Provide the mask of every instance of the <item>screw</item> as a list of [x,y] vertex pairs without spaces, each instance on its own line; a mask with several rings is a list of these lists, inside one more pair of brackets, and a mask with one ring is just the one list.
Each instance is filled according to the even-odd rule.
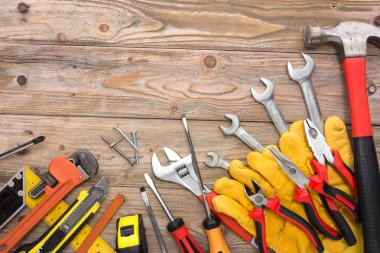
[[118,148],[114,145],[115,146],[111,146],[113,144],[103,136],[101,134],[101,137],[105,143],[106,142],[109,146],[110,145],[110,148],[115,150],[118,153],[132,165],[136,164],[135,163],[132,159],[125,154]]
[[[137,148],[137,133],[136,131],[132,131],[131,135],[132,134],[133,141]],[[139,164],[139,161],[138,150],[135,149],[134,151],[135,155],[136,164]]]
[[24,13],[28,12],[28,10],[30,6],[23,2],[22,2],[18,4],[18,10],[20,13]]
[[374,85],[372,84],[367,87],[367,88],[369,95],[370,95],[374,94],[377,90],[377,87]]
[[19,75],[17,78],[17,83],[20,85],[25,85],[27,82],[27,77],[24,75]]
[[139,151],[137,147],[125,134],[118,126],[119,125],[116,125],[112,128],[121,134],[124,138],[125,139],[126,139],[133,148],[134,149],[138,151]]

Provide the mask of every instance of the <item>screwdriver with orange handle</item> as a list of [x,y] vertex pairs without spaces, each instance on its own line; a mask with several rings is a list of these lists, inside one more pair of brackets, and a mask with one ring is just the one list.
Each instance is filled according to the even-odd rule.
[[195,154],[186,118],[184,114],[181,115],[182,120],[185,130],[190,149],[191,153],[192,161],[192,165],[198,178],[199,187],[200,187],[202,194],[203,201],[205,208],[207,216],[203,222],[203,226],[205,229],[208,237],[210,249],[210,253],[231,253],[224,239],[223,235],[221,231],[220,224],[221,223],[218,217],[212,215],[210,209],[205,193],[205,189],[203,184]]

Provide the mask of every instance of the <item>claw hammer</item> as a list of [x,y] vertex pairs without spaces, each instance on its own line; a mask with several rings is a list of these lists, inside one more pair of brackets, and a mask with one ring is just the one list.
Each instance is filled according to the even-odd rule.
[[380,185],[379,168],[372,130],[366,86],[366,60],[365,60],[367,45],[367,41],[380,48],[380,29],[372,25],[366,23],[347,21],[330,28],[325,28],[308,26],[305,31],[304,35],[304,39],[306,46],[311,47],[326,42],[330,42],[339,47],[341,53],[342,61],[350,105],[354,151],[354,159],[360,209],[360,217],[363,224],[364,242],[364,252],[369,253],[380,253]]

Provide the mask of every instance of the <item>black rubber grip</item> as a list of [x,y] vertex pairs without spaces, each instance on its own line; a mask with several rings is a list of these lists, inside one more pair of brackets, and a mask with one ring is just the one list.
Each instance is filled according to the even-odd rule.
[[331,234],[321,223],[322,222],[323,222],[319,216],[317,216],[318,214],[314,212],[313,206],[306,202],[303,202],[303,203],[305,207],[307,216],[311,223],[319,232],[325,236],[334,240],[339,240],[341,237],[339,233],[336,235]]
[[309,223],[301,217],[288,209],[282,206],[281,206],[279,210],[279,211],[285,219],[291,222],[303,230],[308,236],[317,250],[320,253],[324,251],[324,247],[320,239],[315,231]]
[[358,137],[353,139],[354,147],[354,157],[356,180],[358,191],[358,195],[360,210],[360,217],[363,225],[364,243],[364,252],[369,253],[380,253],[380,185],[379,166],[375,147],[373,137]]
[[331,186],[329,184],[325,183],[324,182],[323,189],[324,193],[334,199],[337,200],[344,205],[351,214],[355,220],[355,221],[359,222],[359,217],[358,210],[359,210],[357,202],[347,194],[339,189]]
[[356,244],[357,240],[351,228],[347,222],[339,211],[340,210],[332,210],[327,202],[325,197],[324,196],[320,196],[323,203],[330,215],[334,220],[339,229],[341,234],[346,242],[348,246],[352,246]]
[[257,221],[254,221],[256,230],[256,236],[257,234],[255,241],[258,246],[259,250],[260,253],[265,253],[266,242],[264,241],[263,232],[264,234],[263,228],[261,222]]

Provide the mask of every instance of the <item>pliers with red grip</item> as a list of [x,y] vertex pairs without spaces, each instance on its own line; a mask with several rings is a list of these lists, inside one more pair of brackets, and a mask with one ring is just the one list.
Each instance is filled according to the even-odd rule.
[[[307,186],[319,194],[336,201],[342,204],[357,221],[358,219],[358,206],[357,202],[344,192],[328,184],[325,180],[325,175],[318,174],[314,175],[310,175],[308,179],[295,164],[283,154],[278,150],[273,148],[269,148],[269,150],[285,173],[287,174],[298,187],[296,196],[295,200],[297,201],[297,197],[299,189],[303,190],[303,194],[307,195],[312,204],[313,201],[311,200],[310,193],[306,187]],[[318,214],[315,211],[314,214]],[[308,213],[309,219],[310,217]]]
[[286,220],[292,223],[300,228],[305,232],[312,242],[318,252],[323,252],[324,248],[320,239],[317,234],[313,228],[308,222],[298,215],[280,204],[278,196],[268,199],[264,196],[263,192],[258,184],[252,179],[252,183],[256,193],[254,193],[246,186],[243,187],[247,196],[253,203],[255,207],[248,215],[254,220],[256,231],[256,244],[258,245],[260,253],[269,253],[266,241],[265,217],[264,212],[265,207],[271,210]]
[[[323,135],[309,119],[303,121],[305,134],[308,144],[312,151],[315,158],[310,162],[315,171],[328,183],[326,161],[347,181],[356,197],[356,185],[352,171],[348,167],[342,160],[338,151],[334,151],[332,152]],[[350,246],[355,245],[357,241],[353,232],[347,222],[344,218],[333,200],[329,198],[325,198],[321,196],[321,198],[329,213],[333,218],[346,242]]]

